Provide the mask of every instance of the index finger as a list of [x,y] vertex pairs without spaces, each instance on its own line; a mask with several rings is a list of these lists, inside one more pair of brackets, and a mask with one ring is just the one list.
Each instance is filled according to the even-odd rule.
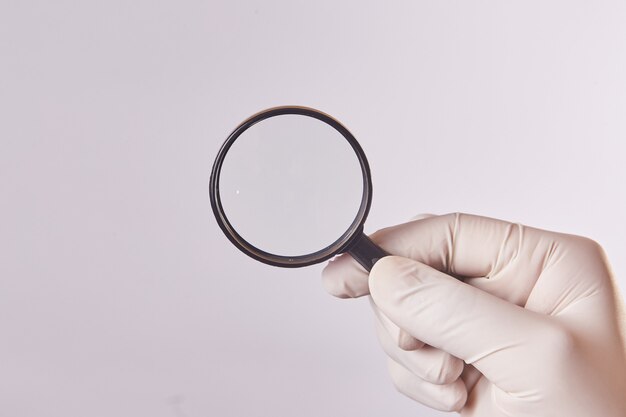
[[[454,213],[417,220],[383,229],[370,236],[373,241],[391,254],[408,258],[424,263],[444,273],[467,278],[493,276],[520,256],[524,257],[524,266],[533,270],[538,269],[537,276],[553,241],[547,234],[557,236],[558,234],[525,227],[519,224],[486,217],[459,213]],[[324,285],[329,293],[344,298],[361,296],[370,293],[367,284],[367,272],[363,269],[348,255],[344,254],[329,263],[322,273]]]

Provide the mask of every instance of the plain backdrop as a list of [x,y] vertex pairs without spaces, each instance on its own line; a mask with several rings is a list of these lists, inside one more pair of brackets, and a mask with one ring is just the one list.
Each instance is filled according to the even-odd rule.
[[387,375],[385,358],[376,340],[367,300],[336,300],[324,293],[319,279],[322,265],[293,271],[270,267],[247,258],[229,243],[215,223],[207,197],[209,170],[222,141],[241,120],[266,107],[294,103],[318,108],[340,119],[360,141],[373,167],[374,200],[366,231],[407,220],[418,213],[468,212],[520,222],[531,226],[589,236],[603,244],[623,292],[626,285],[626,3],[622,1],[256,1],[77,1],[0,1],[0,416],[20,417],[119,416],[181,417],[232,416],[441,416],[396,393]]

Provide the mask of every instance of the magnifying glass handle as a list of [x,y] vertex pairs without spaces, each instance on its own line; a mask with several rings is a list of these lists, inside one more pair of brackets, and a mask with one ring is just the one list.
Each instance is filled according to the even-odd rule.
[[377,261],[383,257],[390,255],[373,242],[368,236],[363,233],[361,233],[347,251],[354,258],[369,272]]

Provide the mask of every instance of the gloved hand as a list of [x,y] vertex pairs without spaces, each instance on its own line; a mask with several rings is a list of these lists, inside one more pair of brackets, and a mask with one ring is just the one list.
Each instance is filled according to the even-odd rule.
[[398,390],[417,401],[439,410],[458,411],[464,416],[509,416],[626,417],[626,363],[624,337],[624,311],[604,253],[598,244],[586,238],[541,230],[493,219],[462,214],[431,217],[384,229],[372,235],[371,239],[393,256],[380,259],[369,275],[348,255],[343,255],[330,262],[323,272],[323,284],[331,294],[344,298],[370,294],[376,319],[378,337],[389,359],[391,377]]

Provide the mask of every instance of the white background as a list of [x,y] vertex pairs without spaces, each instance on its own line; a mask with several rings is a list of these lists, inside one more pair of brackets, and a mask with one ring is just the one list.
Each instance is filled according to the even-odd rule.
[[209,209],[207,182],[212,161],[224,138],[242,119],[263,108],[287,103],[316,107],[340,119],[358,138],[370,158],[374,181],[374,200],[367,231],[406,220],[418,213],[470,212],[592,237],[604,245],[622,289],[626,287],[626,167],[626,3],[619,1],[392,1],[388,2],[342,1],[0,1],[0,416],[78,416],[439,416],[395,392],[386,373],[384,356],[375,339],[367,301],[339,301],[325,294],[319,282],[321,266],[288,271],[256,263],[237,251],[220,232]]

